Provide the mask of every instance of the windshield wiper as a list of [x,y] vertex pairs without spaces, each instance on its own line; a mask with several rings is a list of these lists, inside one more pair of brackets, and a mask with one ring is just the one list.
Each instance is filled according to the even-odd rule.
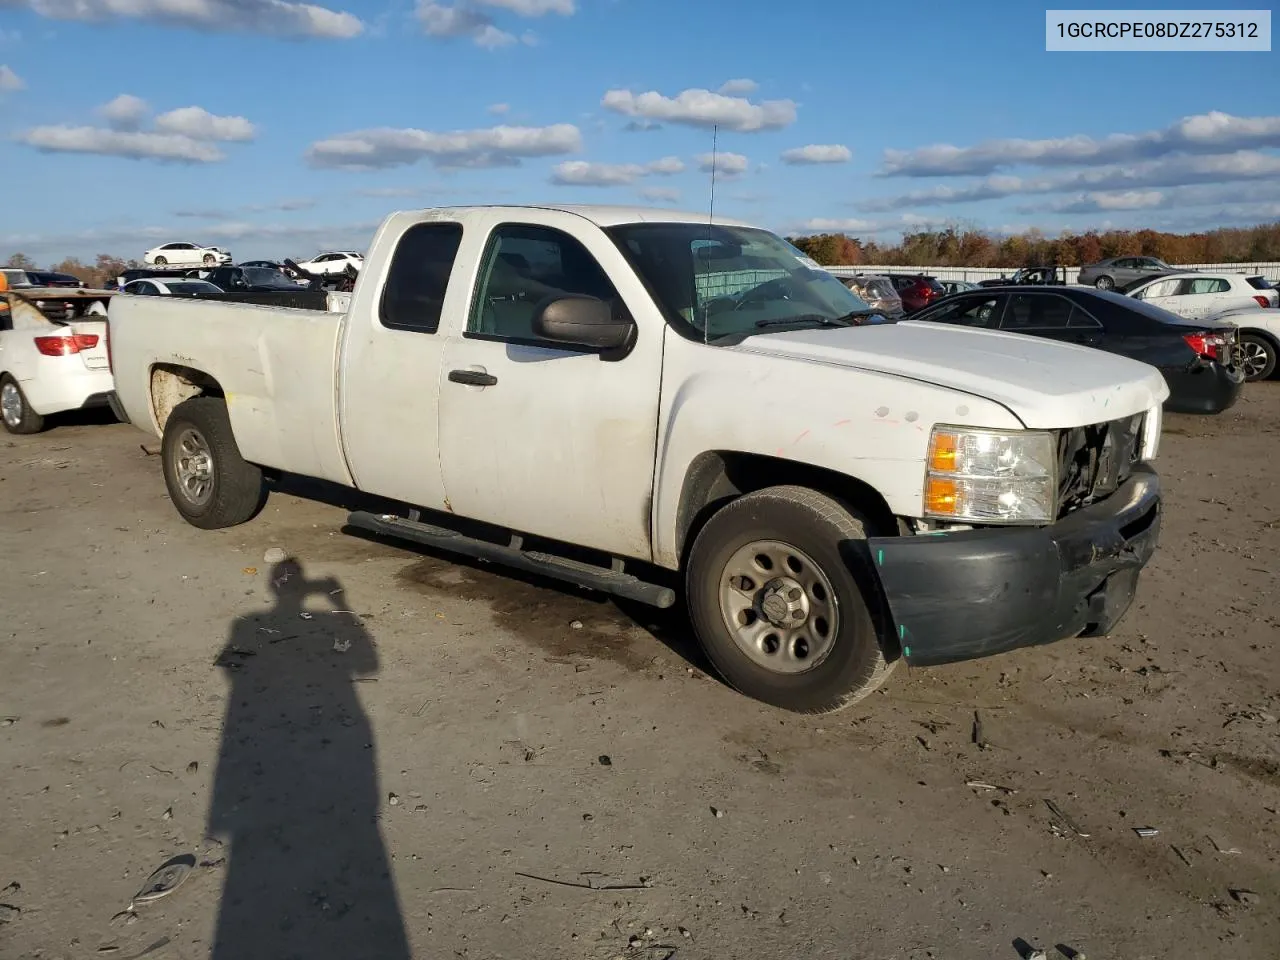
[[876,314],[881,312],[870,308],[852,311],[839,317],[832,318],[821,314],[805,314],[782,318],[765,319],[756,322],[755,327],[760,328],[774,327],[795,324],[815,324],[826,327],[846,327],[854,325],[855,321],[860,318]]

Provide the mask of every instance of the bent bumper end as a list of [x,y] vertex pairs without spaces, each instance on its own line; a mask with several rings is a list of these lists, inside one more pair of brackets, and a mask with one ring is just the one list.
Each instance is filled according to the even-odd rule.
[[977,658],[1074,637],[1106,634],[1119,622],[1133,600],[1140,571],[1152,556],[1159,538],[1161,502],[1157,474],[1142,466],[1109,499],[1079,510],[1049,527],[988,529],[897,538],[874,538],[869,541],[905,661],[921,667]]

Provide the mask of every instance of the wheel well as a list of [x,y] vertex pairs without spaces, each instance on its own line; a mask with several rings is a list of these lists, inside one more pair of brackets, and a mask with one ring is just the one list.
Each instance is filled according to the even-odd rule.
[[1269,331],[1257,328],[1239,328],[1239,335],[1253,335],[1268,342],[1280,354],[1280,340],[1274,334]]
[[785,484],[804,486],[834,497],[860,513],[868,520],[871,534],[890,535],[897,532],[897,522],[883,497],[868,484],[839,472],[776,457],[732,451],[711,451],[697,457],[686,475],[677,516],[677,541],[683,563],[694,538],[709,518],[726,503],[745,494],[768,487]]
[[150,396],[153,413],[157,426],[162,432],[169,416],[180,403],[197,396],[225,397],[223,388],[215,378],[204,372],[187,366],[168,364],[158,364],[151,370]]

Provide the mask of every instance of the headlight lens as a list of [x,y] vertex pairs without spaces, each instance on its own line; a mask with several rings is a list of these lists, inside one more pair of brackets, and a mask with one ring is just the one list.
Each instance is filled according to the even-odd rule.
[[931,432],[924,491],[924,514],[930,518],[979,523],[1031,524],[1052,522],[1057,512],[1057,446],[1053,433],[1045,431],[997,431],[939,425]]

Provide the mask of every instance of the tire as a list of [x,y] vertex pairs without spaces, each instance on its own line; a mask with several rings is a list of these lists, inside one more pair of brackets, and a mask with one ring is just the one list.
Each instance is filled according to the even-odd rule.
[[1254,382],[1268,379],[1274,374],[1277,364],[1277,348],[1270,339],[1255,333],[1242,333],[1239,338],[1239,343],[1246,382]]
[[203,258],[203,264],[207,267],[211,267],[216,265],[216,258],[212,255],[205,255]]
[[1095,287],[1100,290],[1110,290],[1114,289],[1115,285],[1114,279],[1108,276],[1099,276],[1094,283]]
[[243,459],[236,445],[224,399],[214,397],[197,397],[182,402],[171,413],[165,425],[161,450],[164,475],[170,497],[176,509],[193,526],[204,529],[218,529],[237,525],[253,518],[265,502],[266,488],[261,469]]
[[[744,694],[771,705],[799,713],[825,713],[848,707],[869,695],[886,680],[894,665],[883,654],[878,633],[879,589],[866,545],[866,522],[832,498],[802,486],[776,486],[740,497],[714,514],[695,538],[686,571],[686,596],[694,629],[710,662],[727,684]],[[777,625],[804,616],[803,625],[793,630]],[[760,550],[772,564],[769,573],[759,562]],[[729,627],[733,616],[746,635]],[[813,585],[824,578],[827,585],[820,590]]]
[[0,419],[8,433],[20,435],[40,433],[45,427],[45,418],[31,408],[17,381],[10,374],[5,374],[0,377]]
[[162,256],[158,256],[154,258],[154,265],[158,267],[162,267],[168,264],[167,258]]

